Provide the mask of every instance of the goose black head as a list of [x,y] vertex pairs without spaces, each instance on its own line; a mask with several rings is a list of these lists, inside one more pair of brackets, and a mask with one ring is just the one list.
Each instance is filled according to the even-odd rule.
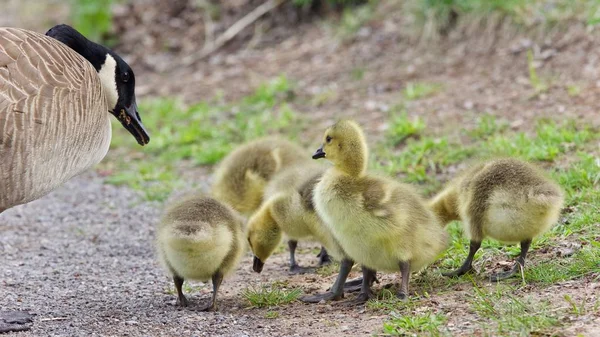
[[73,28],[64,24],[55,26],[45,33],[45,34],[65,44],[88,60],[94,67],[98,73],[103,87],[105,91],[109,107],[113,107],[110,111],[135,138],[140,145],[146,145],[149,141],[149,136],[142,123],[137,107],[135,95],[135,77],[133,72],[129,65],[119,56],[111,50],[99,44],[90,41]]

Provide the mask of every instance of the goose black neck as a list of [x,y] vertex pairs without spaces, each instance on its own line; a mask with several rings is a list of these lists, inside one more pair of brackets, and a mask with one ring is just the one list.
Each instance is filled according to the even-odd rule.
[[100,70],[106,59],[106,55],[111,52],[105,47],[89,40],[72,27],[65,24],[61,24],[53,27],[45,33],[46,35],[55,39],[63,43],[88,60],[98,72]]

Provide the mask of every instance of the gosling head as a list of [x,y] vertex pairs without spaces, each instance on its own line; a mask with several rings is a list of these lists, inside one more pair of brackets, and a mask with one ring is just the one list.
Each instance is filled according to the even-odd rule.
[[312,156],[313,159],[325,158],[330,161],[340,170],[350,175],[359,176],[364,174],[366,170],[368,155],[368,150],[364,134],[360,126],[355,122],[351,120],[341,120],[326,130],[323,139],[323,143]]
[[253,270],[258,273],[262,272],[265,262],[270,256],[282,240],[282,234],[280,229],[270,215],[268,208],[262,208],[249,219],[247,235],[249,245],[254,254],[253,263]]
[[149,142],[149,135],[142,123],[137,107],[135,93],[135,77],[133,72],[129,65],[119,56],[111,50],[99,44],[90,41],[72,27],[64,24],[60,24],[47,31],[46,35],[55,39],[65,44],[88,60],[94,67],[98,73],[103,88],[105,93],[108,106],[112,108],[109,110],[135,138],[139,144],[143,146]]

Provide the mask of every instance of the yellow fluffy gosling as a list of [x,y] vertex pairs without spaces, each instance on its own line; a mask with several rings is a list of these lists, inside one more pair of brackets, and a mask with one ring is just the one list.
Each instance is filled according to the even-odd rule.
[[[255,272],[261,272],[266,261],[280,243],[284,234],[292,243],[301,240],[316,240],[328,249],[322,251],[320,264],[324,264],[327,251],[331,251],[334,257],[339,259],[341,255],[341,249],[334,240],[332,234],[321,222],[314,209],[312,198],[314,186],[325,170],[323,166],[311,164],[312,165],[296,165],[285,170],[274,178],[265,189],[265,200],[260,207],[250,218],[248,222],[248,239],[250,246],[254,253],[254,261],[253,268]],[[300,269],[295,260],[294,247],[290,247],[290,270],[295,271]]]
[[444,225],[453,220],[462,220],[466,233],[470,239],[470,248],[468,256],[463,265],[456,270],[443,274],[447,276],[460,276],[472,270],[472,261],[484,238],[489,237],[502,242],[511,243],[520,242],[521,252],[514,266],[510,271],[492,275],[489,280],[496,281],[512,276],[524,267],[525,258],[533,238],[547,231],[558,219],[563,203],[563,193],[560,187],[548,178],[542,171],[530,164],[516,159],[499,159],[473,166],[453,180],[437,195],[430,202],[430,207],[438,214]]
[[401,298],[407,297],[410,272],[420,270],[435,260],[447,245],[447,234],[432,211],[428,208],[419,194],[411,187],[388,178],[376,176],[367,173],[368,150],[366,141],[360,126],[353,121],[343,120],[328,128],[324,134],[322,146],[313,155],[313,159],[326,158],[335,165],[328,169],[316,187],[314,193],[314,202],[316,210],[350,258],[363,266],[363,287],[356,301],[362,303],[371,297],[370,285],[377,270],[391,272],[400,271],[402,278],[401,288],[397,295]]
[[270,180],[279,172],[287,167],[299,163],[305,163],[309,161],[304,155],[305,150],[287,140],[275,137],[268,137],[252,141],[237,148],[224,158],[215,171],[211,194],[217,199],[230,205],[236,210],[246,216],[250,216],[261,204],[265,187]]
[[205,281],[212,278],[213,288],[212,302],[198,310],[205,311],[212,311],[217,309],[216,300],[218,290],[224,276],[233,271],[237,265],[245,248],[243,224],[242,218],[229,207],[212,198],[199,195],[188,195],[168,207],[158,226],[157,235],[157,249],[160,260],[167,270],[173,275],[173,279],[178,295],[178,305],[187,306],[188,302],[182,291],[182,285],[185,279]]

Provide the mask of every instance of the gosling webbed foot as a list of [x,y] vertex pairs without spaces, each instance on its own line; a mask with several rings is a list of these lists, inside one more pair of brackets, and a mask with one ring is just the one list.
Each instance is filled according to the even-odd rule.
[[209,303],[209,304],[199,307],[195,309],[194,310],[194,311],[207,312],[217,311],[217,306],[214,304],[216,303]]
[[442,272],[442,275],[446,277],[459,277],[468,273],[473,273],[475,272],[474,268],[470,267],[466,268],[461,267],[455,270],[447,272]]
[[409,297],[407,296],[409,295],[404,292],[404,291],[401,290],[397,292],[396,295],[397,298],[403,301],[407,301]]
[[348,292],[350,293],[360,291],[362,287],[363,278],[361,277],[356,279],[355,279],[344,283],[344,292]]
[[510,271],[502,272],[497,273],[490,275],[490,281],[493,282],[498,282],[498,281],[510,278],[518,274],[522,267],[519,263],[516,263]]
[[297,265],[291,265],[289,269],[289,273],[294,275],[298,274],[302,274],[313,273],[315,270],[315,268],[307,267],[303,267],[296,264]]
[[329,301],[336,301],[340,300],[345,296],[342,294],[336,294],[332,292],[328,291],[326,293],[300,297],[299,299],[301,302],[310,303],[318,303],[322,301],[328,302]]
[[319,266],[322,266],[330,264],[332,261],[328,253],[324,247],[321,247],[321,250],[317,256],[319,259]]
[[358,306],[364,304],[374,297],[373,293],[370,291],[367,292],[361,291],[357,296],[356,298],[345,302],[344,303],[345,306]]
[[183,295],[178,296],[177,305],[183,307],[187,307],[189,306],[189,302],[187,298]]

